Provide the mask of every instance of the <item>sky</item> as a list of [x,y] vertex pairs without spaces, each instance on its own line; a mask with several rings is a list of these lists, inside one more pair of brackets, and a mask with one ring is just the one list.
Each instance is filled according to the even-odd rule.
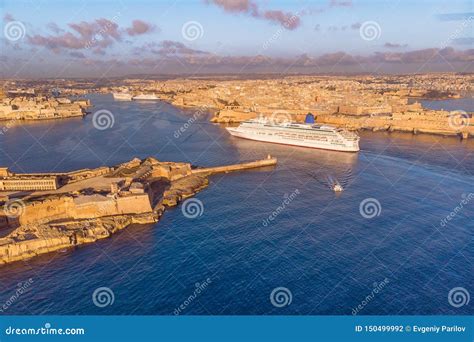
[[286,74],[299,73],[407,73],[439,71],[473,72],[474,50],[474,2],[469,0],[434,1],[338,0],[311,1],[295,0],[163,0],[109,1],[72,0],[68,1],[0,0],[2,26],[0,66],[1,77],[8,78],[29,78],[110,77],[147,74],[268,73]]

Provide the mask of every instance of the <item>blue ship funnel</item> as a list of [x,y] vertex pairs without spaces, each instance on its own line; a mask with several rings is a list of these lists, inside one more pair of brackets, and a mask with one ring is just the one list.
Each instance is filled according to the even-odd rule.
[[315,122],[314,115],[310,113],[309,112],[306,116],[305,121],[305,123],[310,124],[314,124]]

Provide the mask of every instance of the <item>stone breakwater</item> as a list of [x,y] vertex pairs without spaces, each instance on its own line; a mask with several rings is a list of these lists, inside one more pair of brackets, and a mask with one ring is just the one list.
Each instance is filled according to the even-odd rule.
[[[21,198],[7,199],[0,210],[0,264],[4,264],[27,259],[39,255],[94,242],[108,237],[132,224],[148,224],[157,222],[168,206],[174,206],[208,186],[208,176],[220,172],[228,172],[274,165],[278,162],[275,158],[269,157],[259,161],[211,168],[193,169],[189,163],[161,162],[151,157],[144,160],[136,159],[110,168],[107,174],[79,181],[75,180],[59,189],[30,193]],[[103,183],[108,184],[109,189],[104,189]]]

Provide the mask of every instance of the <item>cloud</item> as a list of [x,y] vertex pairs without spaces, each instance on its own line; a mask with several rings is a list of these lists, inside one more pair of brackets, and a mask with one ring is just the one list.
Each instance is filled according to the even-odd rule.
[[[333,53],[329,53],[318,56],[310,56],[306,54],[289,58],[262,56],[264,55],[248,56],[221,56],[200,51],[197,54],[179,42],[167,41],[155,44],[158,48],[157,58],[136,58],[123,63],[145,66],[155,66],[166,60],[171,64],[180,67],[205,66],[218,69],[227,68],[227,70],[240,70],[244,67],[249,70],[263,70],[270,68],[274,70],[289,68],[310,68],[313,72],[315,68],[325,67],[330,69],[334,67],[359,67],[365,64],[390,64],[397,65],[402,69],[404,65],[429,63],[462,62],[469,63],[474,61],[474,49],[462,51],[451,48],[440,49],[434,48],[404,52],[376,52],[367,56],[353,55],[341,51]],[[175,57],[179,54],[179,62]]]
[[140,20],[134,20],[131,27],[126,29],[126,31],[130,36],[134,36],[144,34],[153,31],[156,27],[153,25]]
[[463,13],[451,13],[439,14],[436,16],[438,20],[443,21],[454,21],[469,20],[473,20],[474,18],[474,12],[465,12]]
[[47,35],[38,34],[27,37],[28,42],[32,45],[44,47],[51,50],[56,53],[59,53],[61,49],[77,50],[86,49],[93,49],[93,53],[102,55],[106,53],[104,50],[117,42],[121,42],[125,35],[134,36],[143,34],[151,31],[156,28],[152,25],[140,20],[134,20],[131,27],[124,29],[120,29],[118,24],[111,20],[104,18],[100,18],[89,22],[83,21],[76,23],[69,23],[67,27],[71,30],[67,31],[59,27],[54,23],[50,23],[46,26],[55,34]]
[[79,33],[81,37],[90,39],[97,35],[99,35],[105,38],[112,38],[116,40],[121,40],[121,32],[119,32],[118,24],[117,23],[104,18],[100,18],[95,20],[94,22],[83,22],[76,24],[73,23],[69,25],[72,29]]
[[164,56],[181,56],[210,55],[210,53],[205,51],[194,49],[188,47],[184,44],[176,41],[165,40],[158,43],[152,42],[154,43],[149,43],[142,47],[139,52],[142,53],[144,49],[145,51],[149,51],[154,54]]
[[32,45],[41,46],[54,51],[59,52],[61,48],[72,49],[83,49],[86,47],[87,41],[73,35],[73,34],[69,32],[58,36],[44,36],[40,35],[28,36],[28,42]]
[[256,18],[280,24],[280,25],[289,30],[293,30],[299,27],[301,23],[301,20],[299,16],[290,12],[286,12],[279,10],[260,10],[258,6],[254,1],[248,0],[206,0],[206,3],[215,5],[223,9],[225,12],[237,14],[246,14]]
[[232,13],[249,13],[254,16],[258,16],[258,8],[257,4],[251,1],[247,0],[207,0],[206,3],[213,3],[218,6],[224,9],[224,11]]
[[402,44],[386,42],[384,45],[385,48],[395,49],[400,48],[404,48],[408,46],[407,44]]
[[286,13],[279,10],[270,10],[263,13],[263,17],[268,20],[276,22],[280,24],[284,27],[289,30],[293,30],[299,27],[301,23],[299,16],[296,15],[289,12]]
[[[69,72],[65,77],[94,77],[99,69],[108,68],[110,76],[121,76],[138,77],[142,74],[152,75],[161,74],[223,74],[273,74],[277,73],[290,74],[322,74],[373,73],[376,69],[378,74],[388,73],[403,74],[421,72],[451,72],[455,71],[472,72],[474,57],[474,49],[461,51],[450,48],[440,50],[435,48],[406,52],[398,51],[394,52],[388,51],[362,55],[350,54],[342,51],[316,56],[311,56],[306,54],[287,58],[258,55],[236,56],[226,56],[211,54],[198,54],[179,57],[157,55],[141,56],[126,58],[117,57],[105,58],[92,58],[88,57],[80,59],[74,64],[77,68]],[[28,72],[31,78],[31,73],[41,69],[37,68]],[[19,62],[11,60],[8,65]],[[155,42],[156,47],[160,47],[160,42]]]
[[28,36],[28,42],[33,45],[41,46],[57,52],[61,49],[74,49],[72,50],[87,49],[93,47],[107,48],[113,44],[113,43],[122,39],[122,33],[119,31],[118,24],[105,18],[101,18],[90,22],[70,23],[68,25],[73,32],[65,32],[57,27],[53,26],[56,32],[56,35],[45,36],[37,34],[38,35]]

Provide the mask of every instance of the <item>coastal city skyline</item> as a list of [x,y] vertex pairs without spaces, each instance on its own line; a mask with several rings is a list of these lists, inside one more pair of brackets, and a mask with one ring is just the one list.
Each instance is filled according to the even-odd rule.
[[470,1],[455,1],[448,4],[441,1],[424,1],[413,4],[404,2],[330,0],[314,2],[296,1],[196,0],[183,3],[170,1],[153,4],[146,2],[133,3],[128,1],[97,3],[86,1],[73,1],[60,7],[50,3],[38,3],[2,1],[2,21],[3,25],[1,71],[3,77],[24,78],[53,77],[57,78],[78,77],[124,76],[130,74],[278,73],[418,73],[434,71],[457,72],[469,72],[473,70],[472,32],[474,12]]

